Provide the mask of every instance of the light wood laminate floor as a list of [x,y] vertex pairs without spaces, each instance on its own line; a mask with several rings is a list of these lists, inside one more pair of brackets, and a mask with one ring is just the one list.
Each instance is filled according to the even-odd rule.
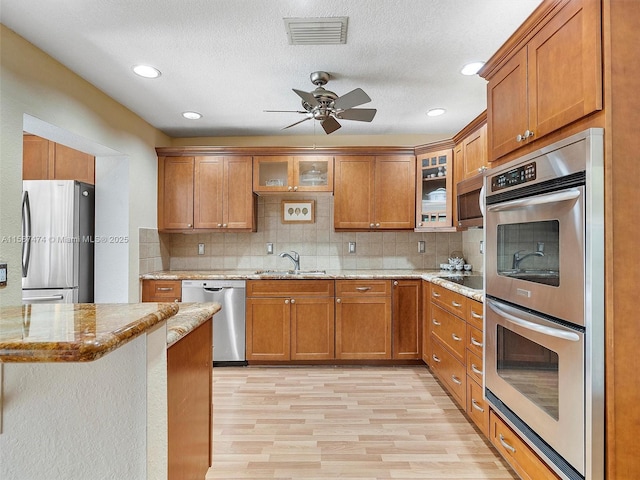
[[477,432],[425,367],[250,367],[246,368],[220,367],[214,369],[214,414],[213,465],[206,480],[235,479],[321,480],[335,478],[354,480],[423,479],[517,479],[515,475],[482,435]]

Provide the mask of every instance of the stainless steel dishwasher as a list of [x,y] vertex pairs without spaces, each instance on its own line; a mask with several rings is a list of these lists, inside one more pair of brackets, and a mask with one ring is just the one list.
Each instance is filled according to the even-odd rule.
[[213,324],[214,366],[246,365],[245,350],[245,308],[246,284],[244,280],[182,280],[182,302],[213,302],[221,304],[222,308],[213,318]]

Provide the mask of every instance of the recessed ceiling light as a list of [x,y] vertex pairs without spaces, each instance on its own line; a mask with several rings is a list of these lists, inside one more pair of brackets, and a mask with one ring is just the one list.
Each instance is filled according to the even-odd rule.
[[473,62],[468,64],[467,64],[462,68],[461,73],[468,76],[475,75],[481,69],[484,64],[484,62]]
[[147,78],[156,78],[162,75],[160,71],[154,67],[147,65],[135,65],[133,68],[134,73],[142,77]]
[[447,111],[443,108],[433,108],[435,109],[430,109],[427,113],[427,115],[432,117],[439,116],[445,113]]
[[196,120],[201,118],[202,116],[203,115],[199,113],[194,111],[185,111],[187,112],[183,112],[182,115],[183,117],[192,120]]

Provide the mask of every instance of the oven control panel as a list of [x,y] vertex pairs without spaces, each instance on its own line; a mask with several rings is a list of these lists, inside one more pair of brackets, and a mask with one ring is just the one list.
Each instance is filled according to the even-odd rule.
[[493,192],[517,185],[533,181],[536,179],[536,162],[532,162],[527,164],[520,166],[501,174],[492,177],[491,182],[491,191]]

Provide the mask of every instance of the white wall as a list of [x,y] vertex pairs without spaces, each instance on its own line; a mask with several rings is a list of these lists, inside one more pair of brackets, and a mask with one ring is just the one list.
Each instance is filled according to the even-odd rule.
[[[21,221],[20,202],[22,179],[22,136],[25,118],[33,118],[64,132],[86,145],[85,151],[100,155],[119,155],[113,161],[127,160],[128,179],[123,186],[123,199],[127,204],[126,227],[129,243],[124,247],[120,246],[109,253],[110,266],[128,281],[119,281],[117,288],[126,290],[115,290],[106,298],[121,301],[137,301],[139,294],[138,271],[139,267],[138,232],[139,227],[156,228],[157,164],[155,146],[170,146],[170,139],[147,123],[4,26],[0,25],[0,119],[0,237],[21,236]],[[0,306],[21,304],[21,250],[19,242],[0,241],[0,261],[8,262],[8,286],[0,290]],[[127,255],[122,255],[122,248],[127,248]]]

